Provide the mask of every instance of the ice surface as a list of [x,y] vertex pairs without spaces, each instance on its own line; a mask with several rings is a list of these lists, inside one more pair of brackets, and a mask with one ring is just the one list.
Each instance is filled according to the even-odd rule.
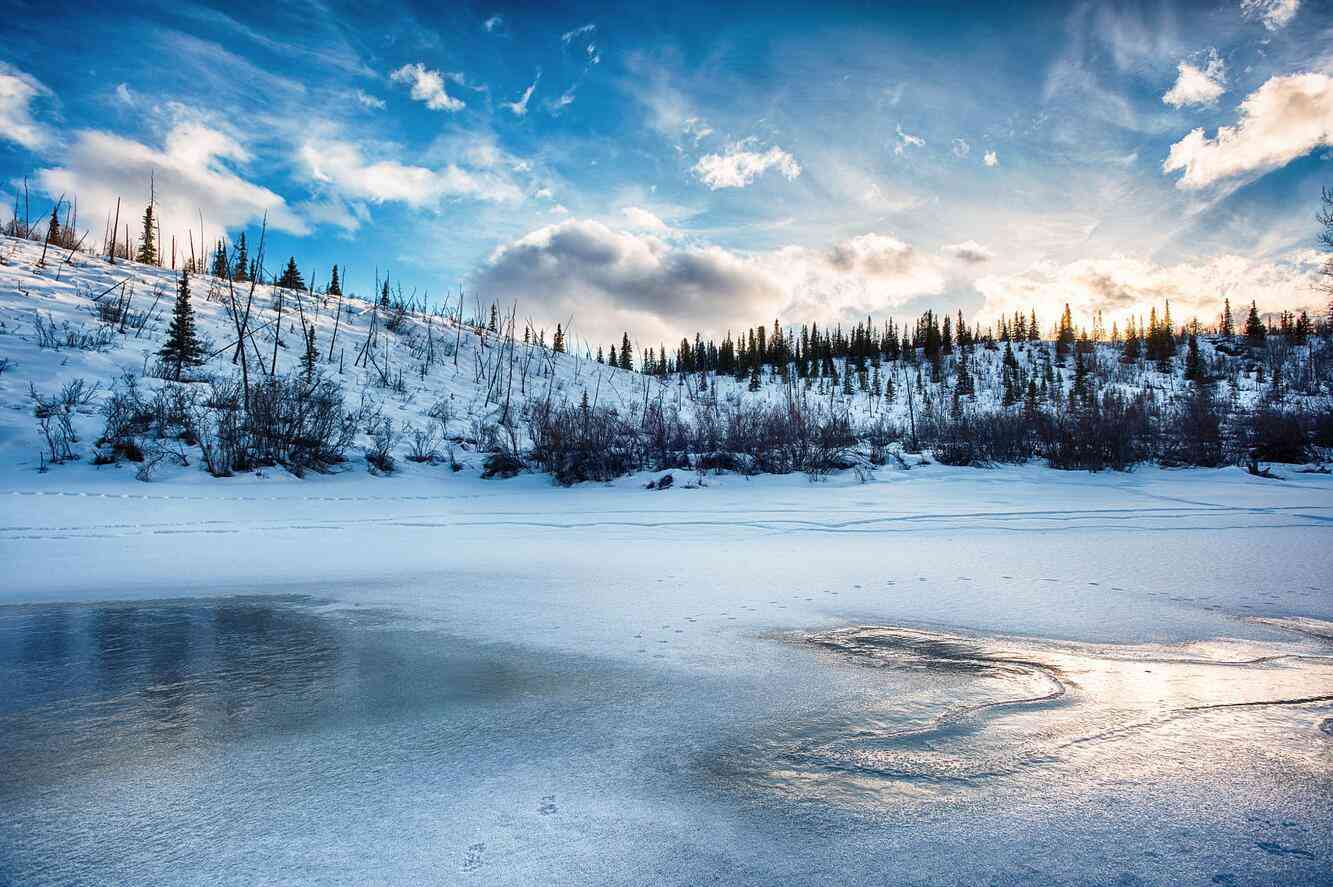
[[[1322,476],[1276,483],[1235,471],[1070,475],[1033,468],[980,472],[933,467],[875,481],[710,478],[708,488],[645,492],[642,478],[563,491],[534,476],[501,483],[426,471],[388,480],[344,475],[305,485],[238,477],[234,483],[138,485],[126,472],[104,472],[74,486],[31,476],[1,495],[0,554],[15,567],[0,610],[1,717],[0,879],[21,883],[827,883],[1321,883],[1333,862],[1333,750],[1329,701],[1188,710],[1195,707],[1329,695],[1329,543],[1332,486]],[[856,625],[897,640],[868,655],[845,642]],[[976,708],[1049,694],[1061,685],[1059,699]]]

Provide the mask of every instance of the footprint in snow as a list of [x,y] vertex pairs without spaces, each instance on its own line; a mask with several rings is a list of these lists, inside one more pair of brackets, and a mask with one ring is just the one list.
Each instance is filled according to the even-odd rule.
[[466,853],[462,868],[463,872],[473,872],[479,870],[483,864],[483,855],[485,848],[485,843],[474,843],[468,847]]
[[542,802],[538,809],[539,815],[548,816],[557,813],[558,809],[556,804],[554,795],[542,796]]

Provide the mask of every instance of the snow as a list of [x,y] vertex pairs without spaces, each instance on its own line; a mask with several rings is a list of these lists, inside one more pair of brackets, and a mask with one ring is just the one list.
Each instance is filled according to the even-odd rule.
[[[1232,469],[1078,474],[1031,465],[982,471],[933,465],[827,478],[676,475],[670,490],[646,491],[652,473],[563,490],[539,474],[482,481],[473,453],[462,471],[410,463],[382,478],[354,462],[338,473],[297,479],[277,469],[215,480],[192,464],[139,483],[131,467],[69,463],[38,473],[27,381],[47,391],[76,376],[109,380],[157,344],[130,336],[105,353],[38,350],[29,339],[32,310],[72,321],[87,314],[85,293],[133,273],[139,300],[166,272],[81,259],[60,275],[34,273],[17,244],[0,270],[0,354],[17,364],[0,377],[0,559],[12,567],[0,600],[0,680],[15,691],[0,707],[0,800],[0,880],[27,883],[825,883],[1320,883],[1333,861],[1333,785],[1329,734],[1333,603],[1327,554],[1333,522],[1333,477],[1284,469],[1276,481]],[[417,420],[442,395],[459,403],[453,434],[487,411],[469,366],[482,340],[467,332],[457,373],[449,361],[385,402],[400,420]],[[974,666],[956,667],[928,651],[907,664],[818,643],[856,626],[880,626],[970,651]],[[596,370],[566,355],[551,382],[574,400]],[[1013,704],[1050,686],[1040,671],[995,663],[1002,658],[1051,667],[1067,695],[1037,705]],[[222,306],[195,298],[205,333],[224,345]],[[629,398],[642,377],[603,369],[603,384]],[[85,448],[101,419],[84,416]],[[951,721],[959,708],[1001,703]],[[348,354],[367,328],[351,324]]]

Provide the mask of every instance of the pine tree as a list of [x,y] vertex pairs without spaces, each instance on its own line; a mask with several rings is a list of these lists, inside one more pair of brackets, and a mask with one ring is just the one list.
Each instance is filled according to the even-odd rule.
[[166,340],[158,353],[164,364],[173,368],[173,379],[179,381],[184,368],[202,365],[204,361],[203,347],[196,334],[187,273],[181,272],[172,316],[167,332]]
[[626,370],[633,370],[633,354],[629,337],[627,331],[623,335],[620,357],[621,359],[620,368]]
[[224,241],[219,240],[216,246],[213,257],[212,272],[213,276],[219,278],[227,278],[228,272],[226,250]]
[[61,227],[58,216],[59,203],[52,205],[51,216],[48,225],[46,241],[53,244],[59,244],[61,239]]
[[389,281],[387,275],[382,285],[379,301],[379,307],[387,310],[390,306],[390,292]]
[[1229,340],[1234,338],[1235,332],[1233,318],[1229,298],[1224,299],[1224,307],[1221,315],[1219,327],[1219,334],[1223,337]]
[[246,234],[242,230],[234,248],[234,262],[235,268],[234,277],[235,281],[248,281],[249,261]]
[[1068,354],[1070,348],[1074,343],[1075,337],[1069,305],[1066,302],[1058,328],[1056,344],[1057,348],[1057,356],[1062,357]]
[[294,257],[290,257],[286,267],[283,272],[277,284],[279,287],[292,290],[305,290],[305,284],[296,264]]
[[561,326],[558,322],[557,327],[554,335],[552,349],[556,353],[565,353],[565,337]]
[[609,350],[609,358],[608,365],[614,368],[619,368],[620,364],[618,358],[616,346],[612,344]]
[[602,346],[599,345],[596,357],[596,361],[600,364],[605,364],[604,354]]
[[136,256],[136,261],[145,264],[154,265],[158,264],[158,254],[155,246],[156,228],[153,203],[150,201],[144,212],[143,219],[143,229],[140,246]]
[[[487,330],[493,333],[498,332],[498,310],[497,306],[494,302],[490,307],[490,315]],[[557,341],[562,340],[557,329]],[[562,350],[561,347],[555,350]]]
[[313,323],[306,328],[305,335],[305,348],[301,358],[302,373],[307,382],[312,381],[317,371],[318,353],[316,342],[316,330]]
[[330,282],[326,291],[326,295],[337,296],[342,296],[342,291],[338,267],[335,263],[331,270]]
[[1038,392],[1035,381],[1030,380],[1027,387],[1024,399],[1023,412],[1025,421],[1032,423],[1037,419],[1039,410],[1038,401]]
[[1191,334],[1188,339],[1184,374],[1184,378],[1197,384],[1203,381],[1204,373],[1198,347],[1197,336]]
[[1266,339],[1267,331],[1257,311],[1256,303],[1252,301],[1251,307],[1245,324],[1245,335],[1247,342],[1250,346],[1258,346],[1263,345]]
[[748,386],[748,390],[753,392],[760,390],[761,384],[759,369],[760,363],[756,360],[752,362]]

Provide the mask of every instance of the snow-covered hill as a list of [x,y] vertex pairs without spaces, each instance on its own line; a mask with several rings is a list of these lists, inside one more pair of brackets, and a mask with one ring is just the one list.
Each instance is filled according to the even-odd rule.
[[[191,300],[208,357],[203,366],[186,373],[187,388],[208,389],[204,380],[249,374],[251,381],[302,374],[306,329],[314,332],[315,371],[341,388],[344,413],[357,416],[343,471],[367,466],[363,456],[379,447],[390,450],[399,470],[480,473],[490,450],[531,451],[533,407],[613,409],[630,427],[648,429],[659,416],[675,423],[653,432],[666,439],[689,427],[692,440],[661,445],[682,449],[681,462],[697,462],[705,449],[696,430],[713,422],[720,434],[763,408],[794,405],[816,420],[839,419],[860,442],[851,458],[863,460],[878,440],[875,462],[904,467],[909,427],[959,414],[995,412],[1004,396],[1006,348],[975,347],[966,358],[974,392],[955,405],[959,354],[945,358],[939,380],[923,362],[885,361],[849,386],[840,361],[841,378],[785,379],[769,368],[752,378],[713,373],[649,375],[613,368],[593,359],[586,344],[560,354],[547,347],[548,331],[531,331],[517,308],[492,331],[473,318],[489,314],[488,306],[450,304],[386,309],[363,298],[229,282],[207,275],[191,275]],[[133,385],[144,400],[166,384],[156,367],[180,276],[167,269],[50,248],[28,241],[0,237],[0,470],[10,475],[52,470],[63,475],[138,467],[98,465],[114,454],[94,445],[103,434],[106,398]],[[1100,344],[1086,360],[1099,388],[1134,395],[1148,390],[1158,405],[1182,402],[1192,391],[1179,358],[1166,373],[1145,361],[1124,365],[1114,347]],[[1200,336],[1201,362],[1217,378],[1216,397],[1244,409],[1272,392],[1271,371],[1252,357],[1228,357]],[[1049,343],[1020,343],[1011,356],[1023,379],[1043,380],[1043,404],[1059,404],[1075,383],[1071,360],[1056,361]],[[1291,399],[1308,405],[1326,399],[1328,386],[1306,346],[1282,352]],[[158,454],[145,478],[179,482],[202,475],[200,447],[186,435]],[[51,467],[53,452],[35,413],[62,394],[70,406],[71,458]],[[238,315],[248,312],[244,367],[237,347]],[[286,475],[281,467],[265,466],[268,477]]]

